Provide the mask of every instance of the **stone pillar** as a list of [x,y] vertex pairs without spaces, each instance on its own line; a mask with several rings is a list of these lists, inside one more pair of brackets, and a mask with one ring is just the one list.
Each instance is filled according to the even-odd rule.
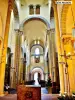
[[[23,45],[25,45],[24,42],[24,36],[22,27],[24,26],[20,27],[20,31],[21,29],[20,34],[21,34],[20,37],[20,50],[21,48],[20,53],[20,60],[19,64],[20,62],[19,67],[19,79],[20,83],[23,83],[23,70],[24,62],[24,58]],[[21,47],[21,45],[22,45],[22,46]]]
[[14,70],[15,72],[14,63],[14,54],[12,54],[11,58],[11,62],[10,75],[10,87],[13,88],[14,88]]
[[51,29],[50,32],[52,40],[51,38],[52,43],[51,41],[52,45],[51,46],[52,54],[51,52],[52,64],[52,81],[55,82],[56,82],[56,66],[55,59],[56,61],[55,57],[56,58],[55,52],[56,53],[55,40],[55,29]]
[[9,33],[10,21],[11,13],[13,6],[13,1],[15,0],[9,0],[8,3],[8,9],[6,23],[5,32],[4,37],[3,46],[2,53],[2,57],[0,67],[0,95],[3,95],[4,89],[4,81],[5,75],[5,71],[6,57],[7,52],[8,38]]
[[21,66],[20,73],[20,81],[22,84],[23,80],[23,64],[24,58],[19,59],[21,60],[20,65]]
[[17,29],[16,32],[16,39],[15,52],[15,65],[14,63],[15,68],[15,72],[16,78],[15,76],[16,80],[15,78],[16,83],[15,81],[16,84],[14,85],[19,84],[20,80],[20,70],[21,72],[20,68],[21,67],[20,64],[21,59],[20,61],[21,48],[21,33],[19,29]]
[[48,44],[48,51],[49,49],[48,53],[49,51],[48,57],[49,55],[49,70],[51,78],[52,78],[51,74],[52,72],[52,68],[51,70],[52,65],[52,61],[51,54],[52,53],[51,48],[52,42],[51,44],[52,40],[51,42],[51,37],[50,30],[47,30],[47,34]]
[[62,65],[64,69],[64,86],[65,86],[64,90],[65,92],[69,92],[67,91],[68,89],[68,88],[67,85],[68,87],[67,82],[67,75],[66,71],[67,67],[65,65],[66,60],[65,56],[66,56],[64,53],[65,49],[64,51],[64,38],[63,40],[61,36],[62,41],[61,39],[61,43],[62,53],[63,56],[62,57]]
[[56,70],[55,57],[55,49],[56,51],[55,46],[55,30],[54,29],[50,29],[48,32],[48,36],[49,50],[49,62],[50,74],[53,82],[56,82]]
[[[71,94],[75,89],[75,82],[74,78],[75,80],[75,75],[74,74],[75,70],[74,65],[75,67],[74,59],[75,61],[75,56],[73,51],[72,38],[70,35],[63,35],[62,37],[63,43],[63,47],[65,51],[64,56],[65,66],[64,70],[65,68],[65,75],[64,73],[65,81],[65,91],[69,94]],[[67,62],[67,67],[66,65]]]
[[[48,0],[48,7],[49,7],[49,12],[48,12],[50,16],[50,11],[51,11],[51,3],[52,1],[51,0]],[[49,17],[50,18],[50,17]],[[49,20],[50,20],[50,19]]]
[[54,13],[55,21],[55,28],[56,34],[55,32],[56,36],[56,42],[58,54],[58,61],[59,67],[59,71],[60,85],[60,92],[63,93],[64,93],[64,73],[62,64],[59,62],[62,62],[62,60],[61,56],[60,56],[62,52],[61,49],[61,41],[60,36],[59,23],[58,18],[57,5],[53,2]]

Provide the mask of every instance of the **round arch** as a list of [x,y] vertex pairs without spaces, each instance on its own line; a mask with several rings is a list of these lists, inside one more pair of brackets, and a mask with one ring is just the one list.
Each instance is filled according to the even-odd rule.
[[44,74],[43,69],[39,67],[36,67],[32,69],[31,72],[31,79],[33,79],[33,76],[35,72],[36,72],[40,73],[41,77],[41,80],[44,80]]
[[14,17],[17,18],[18,22],[19,20],[19,13],[17,3],[17,1],[15,0],[14,3],[13,12],[14,10]]
[[41,16],[35,16],[37,15],[29,17],[28,17],[24,20],[23,21],[20,25],[20,28],[22,26],[26,23],[31,20],[36,20],[34,19],[40,20],[46,25],[49,30],[50,28],[50,22],[46,21],[48,20],[46,19],[45,18]]
[[67,16],[68,10],[70,6],[71,5],[64,5],[62,6],[61,17],[61,32],[62,34],[66,34],[66,26]]
[[[44,51],[44,44],[42,40],[37,39],[37,40],[33,40],[30,45],[30,52],[32,48],[32,47],[38,45],[42,47]],[[36,41],[36,45],[34,42]],[[39,45],[38,43],[39,40]]]
[[[60,12],[61,10],[60,14],[61,14],[60,20],[61,26],[61,30],[60,35],[65,34],[66,34],[66,20],[67,18],[66,17],[69,9],[71,5],[69,4],[65,4],[67,5],[62,5]],[[56,11],[56,6],[58,5],[55,4],[55,0],[52,1],[52,6],[55,13]],[[66,0],[62,0],[64,1]]]
[[15,29],[19,29],[19,14],[17,2],[16,0],[14,2],[14,3],[13,7],[14,5],[13,10],[15,21]]

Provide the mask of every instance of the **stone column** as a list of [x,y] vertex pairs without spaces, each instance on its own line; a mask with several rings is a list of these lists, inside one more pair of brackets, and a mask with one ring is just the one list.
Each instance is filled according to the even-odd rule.
[[[52,1],[51,0],[48,0],[48,8],[49,8],[49,12],[48,12],[50,16],[50,11],[51,11],[51,3]],[[49,17],[50,18],[50,17]],[[50,19],[49,20],[50,20]]]
[[15,72],[14,63],[14,54],[12,54],[11,58],[11,62],[10,75],[10,87],[13,88],[14,86],[14,70]]
[[50,29],[49,31],[48,29],[48,36],[49,50],[49,68],[51,77],[53,82],[56,82],[56,71],[55,58],[55,30],[54,29]]
[[[48,53],[49,59],[49,68],[50,76],[52,72],[52,67],[51,69],[52,65],[52,61],[51,54],[52,53],[51,46],[52,45],[51,41],[52,43],[51,38],[50,30],[47,30],[47,34],[48,44],[48,49],[49,55]],[[51,77],[52,79],[52,76]]]
[[51,44],[52,42],[51,47],[51,49],[52,53],[51,51],[52,64],[52,81],[55,82],[56,82],[56,66],[55,59],[56,61],[55,57],[56,58],[55,52],[56,53],[55,40],[55,29],[51,29],[50,31],[51,37]]
[[53,2],[54,13],[55,23],[55,28],[56,34],[55,32],[56,36],[56,42],[58,54],[58,61],[59,67],[59,71],[60,85],[60,92],[63,93],[64,93],[64,70],[62,64],[59,62],[62,62],[62,60],[61,56],[60,56],[62,52],[61,49],[61,41],[60,36],[59,23],[58,18],[57,5],[56,6],[55,2]]
[[23,80],[23,64],[24,58],[21,58],[20,61],[21,61],[20,64],[21,67],[20,72],[20,81],[22,84]]
[[36,14],[36,5],[34,5],[34,14]]
[[7,15],[6,24],[5,31],[3,44],[2,57],[0,67],[0,95],[3,95],[4,89],[4,81],[5,75],[5,71],[6,57],[7,52],[8,38],[9,33],[10,21],[11,13],[13,6],[14,1],[13,3],[13,1],[15,0],[8,0],[8,10]]
[[64,71],[64,92],[67,92],[67,77],[66,79],[67,76],[66,71],[65,60],[66,62],[64,51],[65,51],[64,48],[64,38],[63,40],[61,36],[61,42],[62,54],[63,55],[62,58],[62,64]]
[[14,85],[19,84],[20,80],[20,66],[21,68],[20,64],[20,60],[21,48],[21,33],[19,29],[17,29],[16,32],[16,39],[15,52],[15,62],[14,67],[15,65],[15,70],[16,78],[15,76],[16,80],[15,78],[16,84]]
[[21,34],[20,37],[20,50],[21,48],[20,52],[21,50],[20,55],[20,63],[19,68],[20,66],[19,71],[19,77],[20,83],[23,83],[23,73],[24,61],[24,57],[23,46],[25,45],[24,42],[24,36],[22,27],[24,26],[20,27],[20,31],[21,29],[20,34]]
[[[69,94],[71,94],[75,89],[75,83],[74,78],[75,80],[74,73],[74,69],[75,63],[74,65],[75,56],[73,51],[72,38],[70,35],[63,35],[62,37],[64,52],[65,50],[63,58],[64,60],[63,61],[65,62],[64,69],[65,74],[64,72],[65,84],[65,91]],[[66,66],[66,64],[67,64],[67,65]]]

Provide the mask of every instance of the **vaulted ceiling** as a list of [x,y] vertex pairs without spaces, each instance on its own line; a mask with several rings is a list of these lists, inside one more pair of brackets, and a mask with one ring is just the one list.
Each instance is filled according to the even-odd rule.
[[48,0],[20,0],[22,5],[27,4],[27,5],[34,4],[47,4],[48,2]]
[[24,33],[28,40],[29,45],[33,40],[34,40],[38,39],[43,41],[44,43],[45,41],[46,31],[47,27],[46,26],[42,21],[38,20],[34,19],[36,20],[32,20],[28,22],[25,24],[24,25]]
[[14,4],[13,10],[15,18],[18,18],[19,20],[19,16],[18,9],[15,1]]
[[[44,27],[46,27],[44,23],[40,21],[35,20],[35,22],[34,20],[32,24],[32,21],[30,21],[26,24],[25,25],[24,29],[25,31],[24,32],[26,36],[26,37],[30,37],[30,38],[29,40],[28,38],[29,44],[31,40],[32,42],[32,38],[34,40],[35,39],[39,39],[40,37],[43,41],[44,42],[45,35],[46,31],[45,32],[46,28]],[[70,23],[69,27],[70,25],[73,26],[68,19],[70,16],[67,16],[69,15],[67,14],[72,15],[71,10],[72,9],[68,7],[71,5],[62,5],[64,6],[60,5],[56,5],[59,6],[56,8],[58,8],[59,22],[61,30],[62,35],[63,34],[66,34],[67,31],[69,35],[69,31],[71,33],[70,27],[69,29],[66,25],[66,23]],[[48,0],[20,0],[21,6],[25,5],[26,3],[26,5],[35,4],[33,5],[40,4],[47,4],[48,2]],[[16,6],[14,3],[14,13],[16,17],[18,15],[18,11]],[[53,10],[50,11],[52,11],[51,14],[52,16],[51,17],[55,16],[53,14]],[[71,14],[69,14],[69,10],[68,12],[69,9]],[[53,0],[51,1],[55,1],[57,0]],[[33,36],[30,35],[31,33],[32,35]],[[58,0],[60,1],[62,0]]]

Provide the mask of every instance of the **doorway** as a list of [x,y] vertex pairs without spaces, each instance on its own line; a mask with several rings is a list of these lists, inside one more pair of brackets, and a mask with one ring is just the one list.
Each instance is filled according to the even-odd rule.
[[35,84],[33,85],[39,85],[39,81],[41,80],[41,76],[40,73],[36,72],[35,71],[34,76]]

